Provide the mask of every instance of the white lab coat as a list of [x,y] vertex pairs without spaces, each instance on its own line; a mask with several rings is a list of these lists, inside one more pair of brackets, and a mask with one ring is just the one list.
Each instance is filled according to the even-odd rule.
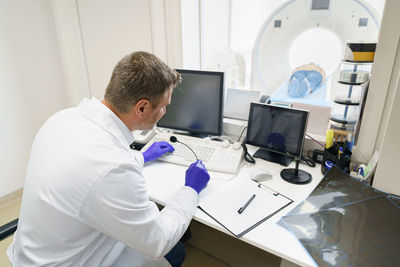
[[179,240],[187,228],[196,210],[198,195],[193,189],[185,186],[169,201],[164,209],[160,212],[154,203],[150,201],[147,194],[146,181],[142,175],[143,157],[141,153],[130,149],[129,144],[133,142],[132,134],[119,118],[97,99],[84,99],[78,107],[60,111],[51,117],[39,131],[34,140],[27,170],[20,216],[17,230],[14,236],[14,241],[7,251],[10,261],[15,266],[169,266],[168,261],[163,257]]

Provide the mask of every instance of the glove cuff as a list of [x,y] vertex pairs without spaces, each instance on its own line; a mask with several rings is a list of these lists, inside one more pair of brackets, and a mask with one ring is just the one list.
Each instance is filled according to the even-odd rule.
[[196,190],[196,192],[198,195],[201,191],[201,189],[196,186],[189,183],[185,183],[185,186],[192,188],[195,192]]
[[143,155],[144,163],[147,163],[149,161],[148,157],[147,157],[145,152],[143,152],[142,155]]

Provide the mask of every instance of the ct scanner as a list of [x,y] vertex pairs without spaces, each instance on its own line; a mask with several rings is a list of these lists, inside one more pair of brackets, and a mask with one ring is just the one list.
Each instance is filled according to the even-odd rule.
[[[340,43],[342,51],[337,54],[337,63],[333,69],[327,71],[326,76],[332,78],[328,81],[333,85],[337,81],[341,60],[346,42],[373,42],[377,40],[378,36],[380,19],[378,13],[370,4],[363,0],[289,0],[282,5],[270,16],[266,20],[259,32],[254,47],[252,57],[251,88],[254,90],[259,90],[263,93],[269,95],[277,88],[289,79],[292,72],[297,66],[291,65],[290,53],[297,38],[303,33],[312,29],[322,29],[331,33],[336,36]],[[332,56],[329,43],[326,46],[326,56]],[[314,63],[320,66],[324,64],[321,56],[321,60],[313,59]],[[311,63],[306,61],[303,64]]]

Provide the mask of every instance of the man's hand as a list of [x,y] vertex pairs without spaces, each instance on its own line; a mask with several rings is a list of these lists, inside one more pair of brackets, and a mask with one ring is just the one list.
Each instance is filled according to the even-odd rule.
[[194,189],[198,194],[205,188],[207,184],[210,179],[210,177],[204,165],[201,161],[202,160],[197,160],[196,162],[191,164],[187,170],[186,173],[185,186],[188,186]]
[[144,162],[147,163],[147,162],[155,160],[162,156],[166,153],[171,153],[175,150],[172,145],[167,142],[163,141],[161,142],[154,142],[147,150],[142,153],[143,154]]

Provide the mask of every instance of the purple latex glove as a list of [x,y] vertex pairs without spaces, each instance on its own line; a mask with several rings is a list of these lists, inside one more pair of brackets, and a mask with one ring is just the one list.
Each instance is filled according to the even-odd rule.
[[166,153],[171,153],[175,150],[172,145],[167,142],[163,141],[161,142],[154,142],[147,150],[142,153],[143,155],[144,161],[145,163],[151,161],[155,160],[162,156]]
[[192,163],[189,167],[186,172],[185,186],[188,186],[194,189],[198,194],[205,188],[207,184],[210,179],[210,177],[204,165],[201,161],[202,160],[197,160],[196,162]]

